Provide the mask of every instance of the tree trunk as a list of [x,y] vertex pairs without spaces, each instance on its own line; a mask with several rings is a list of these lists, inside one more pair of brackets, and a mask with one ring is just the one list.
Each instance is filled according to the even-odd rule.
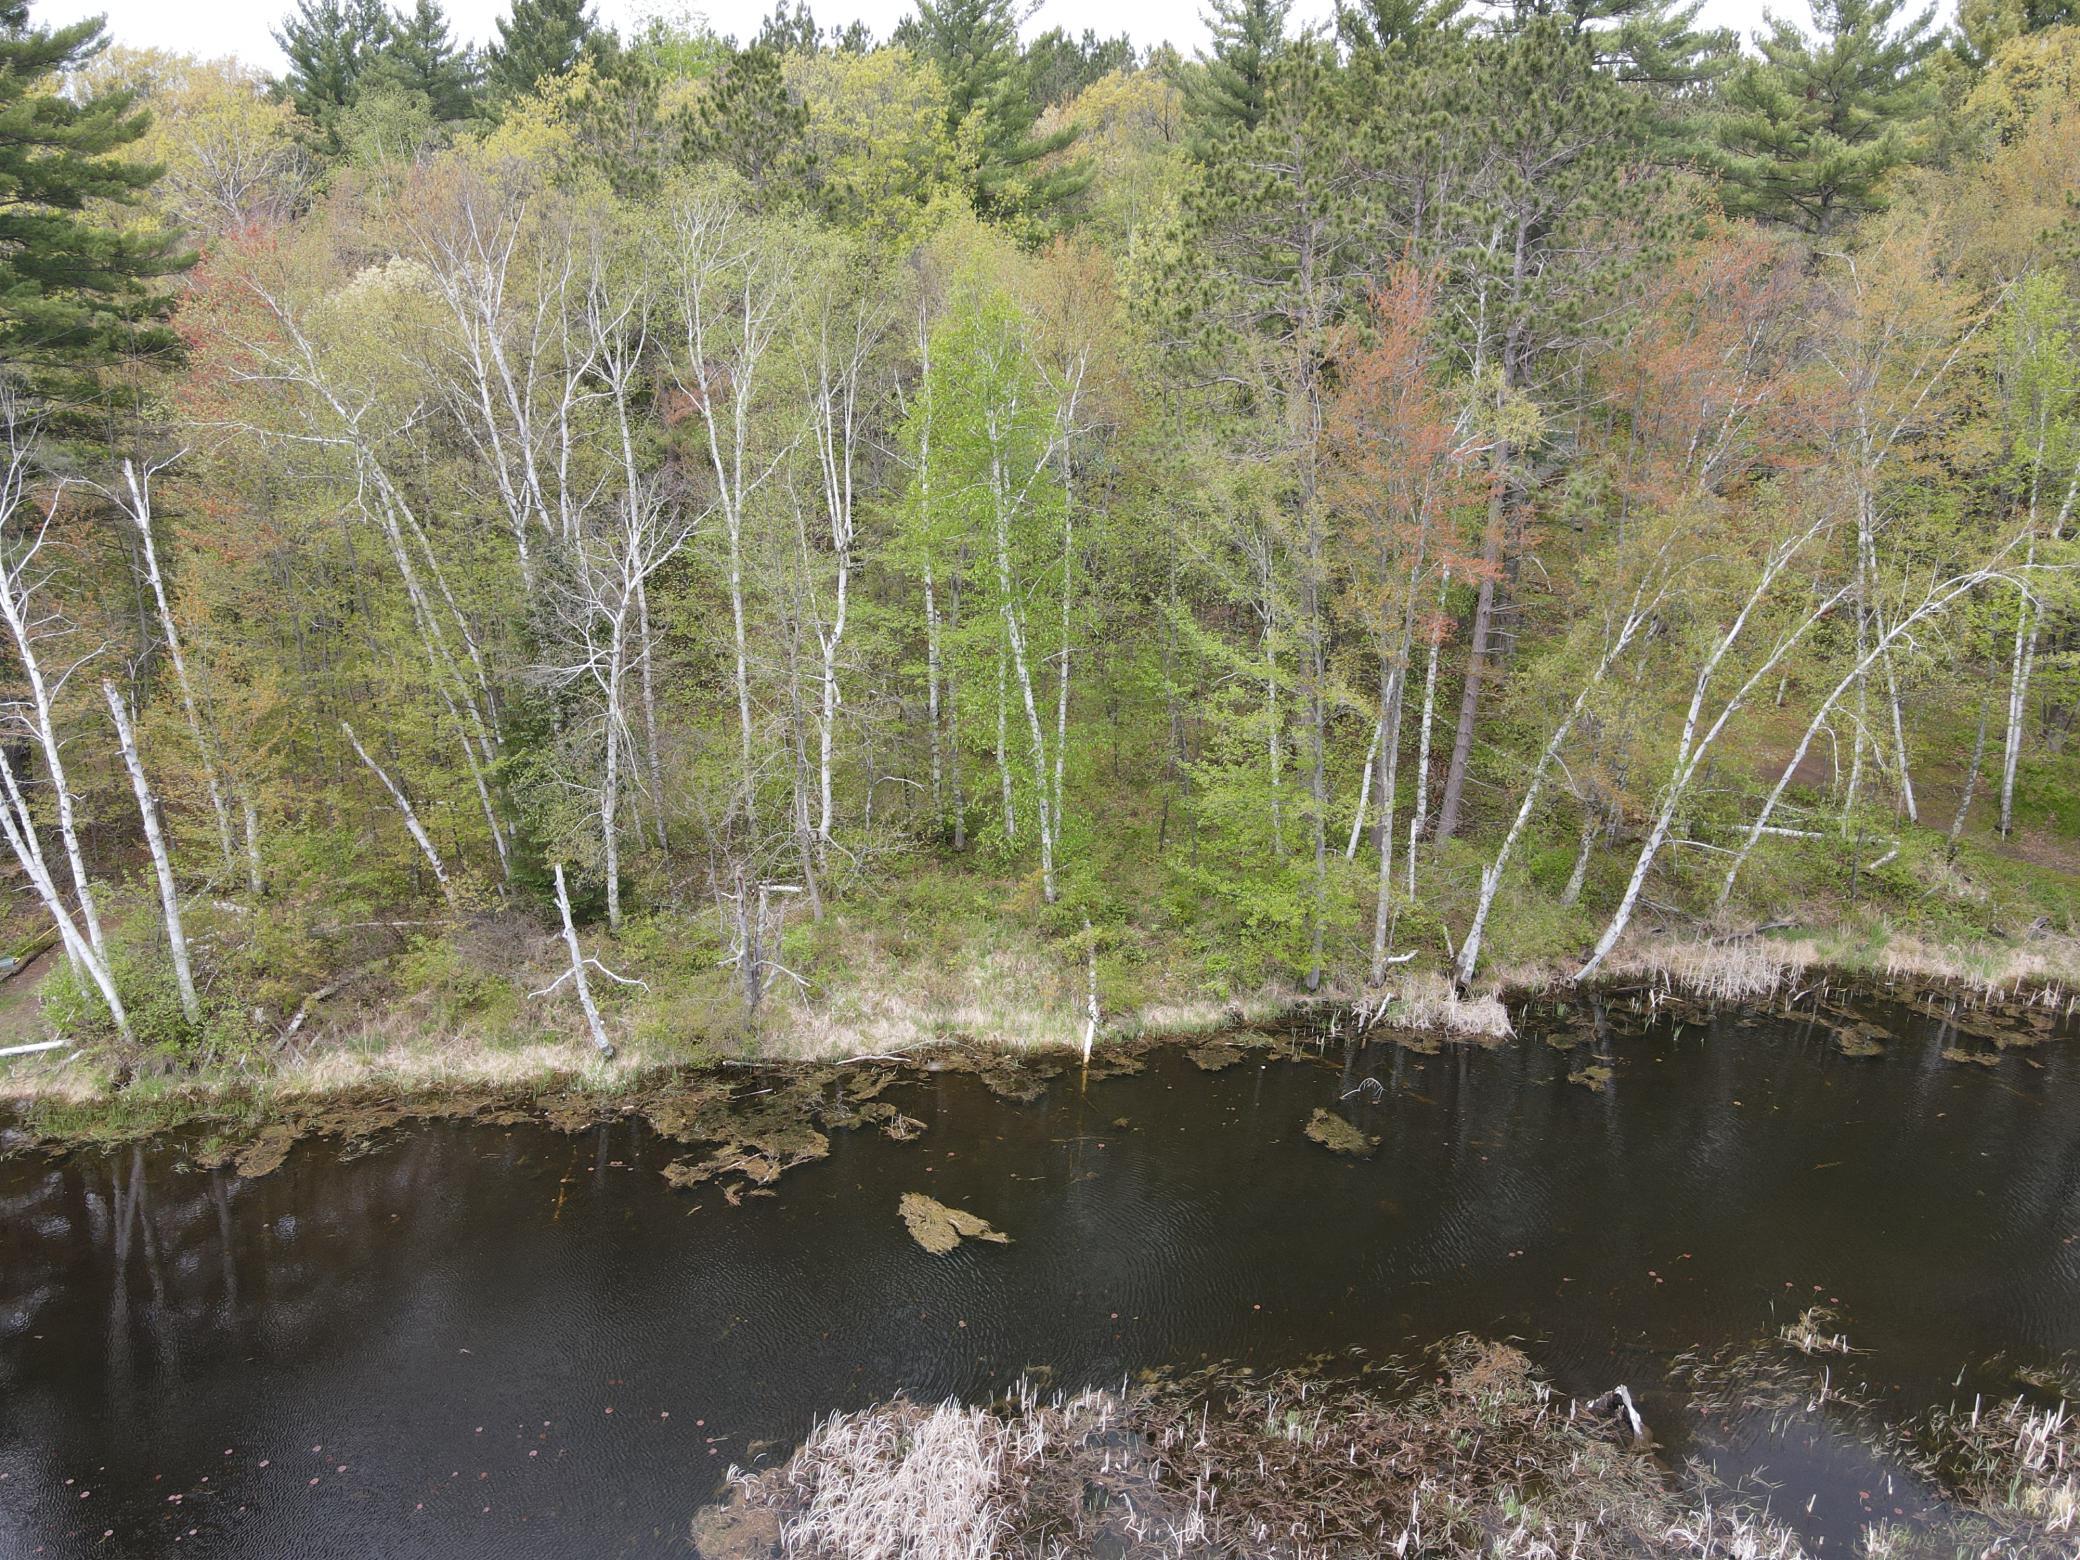
[[564,865],[559,861],[554,868],[554,880],[564,939],[570,963],[570,976],[586,1019],[592,1042],[605,1059],[612,1060],[616,1050],[608,1039],[587,978],[586,963],[576,935],[566,883]]
[[146,580],[155,603],[158,619],[192,738],[196,746],[218,832],[223,870],[228,878],[235,872],[233,839],[229,811],[211,743],[205,731],[174,617],[170,608],[157,558],[148,486],[150,471],[141,479],[133,462],[126,460],[121,464],[131,502],[122,506],[137,530]]
[[50,873],[36,835],[35,822],[7,757],[5,744],[0,744],[0,783],[4,783],[6,798],[0,805],[0,829],[57,930],[74,970],[85,974],[99,990],[123,1041],[134,1044],[134,1037],[126,1011],[102,951],[94,946],[75,922]]
[[113,680],[103,679],[102,688],[117,733],[120,751],[136,798],[159,889],[165,926],[182,1010],[190,1026],[201,1022],[201,1009],[192,974],[188,946],[181,919],[178,890],[160,821],[158,804],[146,778],[131,721]]
[[1471,755],[1488,658],[1507,512],[1510,450],[1507,442],[1498,442],[1493,461],[1493,482],[1483,540],[1482,573],[1477,592],[1453,745],[1438,813],[1435,836],[1440,842],[1452,837],[1459,826],[1465,778]]
[[364,748],[347,722],[342,721],[341,726],[356,754],[381,782],[392,798],[411,836],[427,861],[444,896],[452,908],[460,907],[457,892],[437,851],[406,795]]
[[660,851],[667,851],[669,847],[653,669],[654,643],[648,606],[646,581],[639,579],[636,588],[639,643],[640,686],[645,730],[646,757],[652,800],[656,841]]

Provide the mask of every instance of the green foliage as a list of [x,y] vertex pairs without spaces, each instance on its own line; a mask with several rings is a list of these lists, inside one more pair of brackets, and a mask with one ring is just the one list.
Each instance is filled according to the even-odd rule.
[[1212,53],[1199,55],[1194,68],[1179,73],[1196,152],[1205,157],[1225,137],[1254,133],[1270,112],[1273,64],[1283,48],[1290,0],[1215,0],[1207,19],[1212,41]]
[[295,0],[295,9],[286,16],[274,36],[289,64],[281,83],[301,115],[324,127],[355,102],[363,81],[382,54],[392,34],[393,19],[383,0]]
[[1920,155],[1922,131],[1936,104],[1932,79],[1922,67],[1937,47],[1933,10],[1902,16],[1905,0],[1822,0],[1815,8],[1816,34],[1809,36],[1788,19],[1774,18],[1769,34],[1758,40],[1762,58],[1744,63],[1729,77],[1714,131],[1728,210],[1788,223],[1817,236],[1832,233],[1847,221],[1881,205],[1885,176]]
[[917,15],[898,30],[895,41],[914,44],[922,56],[935,65],[946,88],[946,122],[950,134],[975,146],[971,190],[976,212],[1039,238],[1060,222],[1060,207],[1084,189],[1090,174],[1084,166],[1058,157],[1076,140],[1074,125],[1043,133],[1036,129],[1040,108],[1018,47],[1015,15],[1010,0],[919,0]]
[[422,936],[396,961],[393,974],[407,998],[425,1002],[435,1023],[446,1031],[466,1025],[481,1032],[496,1034],[509,1028],[521,1017],[523,993],[505,975],[486,968],[445,932]]
[[414,0],[409,14],[400,9],[389,25],[385,40],[365,67],[363,86],[389,85],[424,102],[433,121],[453,124],[473,117],[476,112],[479,70],[470,53],[451,38],[448,19],[438,0]]
[[165,322],[172,301],[164,281],[193,262],[167,234],[133,224],[127,217],[159,175],[159,168],[126,158],[149,126],[134,90],[120,88],[69,95],[52,90],[61,74],[79,70],[107,45],[99,18],[51,30],[30,23],[28,0],[0,0],[0,375],[47,401],[74,403],[96,399],[103,369],[122,361],[172,362],[179,342]]
[[590,0],[513,0],[508,14],[496,19],[496,37],[485,54],[485,83],[494,103],[508,103],[533,91],[538,83],[565,75],[589,52],[601,50],[607,39],[598,31]]
[[[137,1044],[147,1052],[183,1062],[222,1061],[246,1049],[253,1041],[251,1021],[235,993],[214,986],[206,993],[201,1021],[191,1024],[185,1016],[171,966],[162,949],[117,938],[109,943],[109,967]],[[56,1034],[81,1044],[110,1041],[116,1035],[107,1005],[92,981],[76,975],[69,963],[60,963],[45,980],[41,990],[43,1023]]]

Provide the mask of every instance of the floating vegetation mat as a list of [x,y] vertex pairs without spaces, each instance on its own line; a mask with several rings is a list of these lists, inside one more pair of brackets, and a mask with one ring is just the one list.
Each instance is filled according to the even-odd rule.
[[1364,1133],[1341,1115],[1318,1107],[1312,1114],[1304,1130],[1309,1139],[1336,1153],[1357,1157],[1369,1156],[1379,1145],[1381,1139]]
[[1400,1555],[1605,1559],[1676,1556],[1793,1560],[1803,1554],[1794,1535],[1752,1509],[1689,1496],[1653,1458],[1630,1446],[1620,1425],[1556,1395],[1517,1349],[1457,1337],[1413,1370],[1385,1369],[1351,1381],[1217,1371],[1108,1391],[1043,1396],[1030,1388],[991,1408],[920,1404],[904,1398],[822,1421],[786,1465],[756,1473],[733,1468],[731,1499],[696,1518],[692,1538],[707,1560],[779,1555],[795,1560],[934,1560],[1103,1555],[1129,1560],[1186,1555],[1258,1560]]
[[900,1199],[899,1212],[912,1238],[926,1251],[936,1255],[953,1251],[965,1238],[1005,1245],[1010,1243],[1010,1237],[994,1228],[980,1216],[951,1207],[923,1194],[906,1192]]

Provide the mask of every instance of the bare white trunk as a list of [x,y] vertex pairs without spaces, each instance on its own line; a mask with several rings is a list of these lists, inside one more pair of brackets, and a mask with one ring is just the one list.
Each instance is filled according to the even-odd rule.
[[638,617],[640,684],[645,732],[646,758],[656,841],[660,851],[669,850],[668,836],[654,679],[654,642],[648,608],[646,583],[638,581],[636,598]]
[[189,729],[198,754],[217,828],[223,871],[228,879],[235,873],[233,831],[226,796],[216,762],[213,743],[206,732],[180,638],[157,559],[149,485],[156,468],[147,467],[141,476],[133,462],[126,460],[121,464],[130,502],[119,503],[137,532],[143,569],[153,600]]
[[1008,759],[1008,661],[1006,649],[1000,644],[998,651],[996,742],[995,754],[1001,789],[1003,824],[1007,842],[1015,843],[1017,833],[1012,779]]
[[393,800],[410,834],[426,860],[444,896],[452,907],[458,906],[457,892],[435,847],[404,792],[369,754],[359,741],[349,723],[342,721],[342,728],[356,754],[381,782]]
[[1570,908],[1577,903],[1585,881],[1586,873],[1592,854],[1598,819],[1593,806],[1585,802],[1577,854],[1561,897],[1561,904]]
[[88,944],[106,962],[106,947],[77,831],[75,808],[56,725],[52,699],[37,650],[37,621],[42,610],[35,601],[32,569],[43,538],[41,531],[19,555],[6,560],[4,579],[0,579],[0,616],[5,618],[30,697],[29,726],[42,755],[54,796],[56,819]]
[[[1407,886],[1411,900],[1417,895],[1416,844],[1428,822],[1428,791],[1436,692],[1440,659],[1439,636],[1433,631],[1429,636],[1414,791],[1414,799],[1407,867]],[[1441,602],[1449,588],[1450,571],[1446,568],[1440,588]]]
[[616,1050],[608,1039],[588,981],[586,970],[587,961],[581,950],[575,930],[563,865],[560,861],[553,870],[564,941],[570,962],[569,975],[585,1016],[592,1041],[604,1058],[612,1060]]
[[1889,627],[1884,641],[1874,648],[1868,648],[1818,705],[1803,735],[1737,850],[1724,878],[1716,903],[1722,906],[1727,902],[1740,870],[1759,839],[1771,830],[1770,823],[1775,809],[1838,701],[1853,687],[1857,687],[1880,651],[1923,621],[1941,613],[1952,602],[1975,588],[2001,577],[1995,563],[1984,568],[1953,577],[1932,588],[1919,604]]
[[624,670],[624,636],[618,619],[612,629],[605,694],[606,706],[600,801],[600,816],[609,930],[619,930],[621,923],[618,816],[619,806],[620,701]]
[[250,797],[241,797],[249,893],[257,899],[265,894],[265,882],[259,838],[259,822],[257,809]]
[[1377,757],[1382,734],[1382,725],[1376,721],[1361,770],[1361,785],[1346,846],[1346,860],[1354,860],[1368,811],[1373,779],[1373,769]]
[[1595,690],[1655,612],[1670,581],[1650,575],[1636,588],[1627,615],[1605,646],[1602,655],[1562,719],[1552,733],[1535,766],[1516,815],[1492,863],[1484,869],[1475,914],[1459,950],[1458,977],[1462,985],[1470,983],[1476,971],[1484,928],[1510,856],[1533,812],[1546,775]]
[[120,752],[132,785],[156,877],[178,993],[184,1015],[191,1025],[201,1023],[201,1008],[192,973],[188,946],[181,919],[178,890],[160,820],[158,803],[148,783],[131,720],[113,680],[103,679],[101,687],[117,733]]
[[[2033,593],[2026,587],[2019,594],[2006,714],[1998,830],[2004,838],[2012,832],[2014,790],[2025,726],[2028,691],[2038,634],[2038,617]],[[2031,538],[2028,555],[2030,563],[2034,561],[2035,541]]]
[[135,1041],[129,1020],[103,952],[92,944],[79,926],[50,873],[37,838],[35,822],[5,751],[5,745],[0,743],[0,782],[4,782],[6,797],[0,808],[0,829],[59,934],[73,969],[89,978],[100,993],[123,1040]]

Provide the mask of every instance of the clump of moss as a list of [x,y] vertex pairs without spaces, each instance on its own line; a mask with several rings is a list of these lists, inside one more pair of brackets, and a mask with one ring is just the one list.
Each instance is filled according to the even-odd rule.
[[1316,1108],[1303,1131],[1309,1139],[1336,1153],[1356,1157],[1367,1156],[1379,1147],[1380,1139],[1364,1133],[1342,1116],[1323,1108]]
[[1193,1048],[1187,1053],[1191,1061],[1202,1070],[1208,1072],[1218,1072],[1243,1060],[1243,1052],[1232,1044],[1216,1041]]
[[938,1255],[953,1251],[964,1238],[999,1244],[1010,1244],[1010,1237],[994,1228],[979,1216],[944,1204],[924,1194],[906,1193],[900,1199],[899,1212],[912,1238],[927,1252]]

